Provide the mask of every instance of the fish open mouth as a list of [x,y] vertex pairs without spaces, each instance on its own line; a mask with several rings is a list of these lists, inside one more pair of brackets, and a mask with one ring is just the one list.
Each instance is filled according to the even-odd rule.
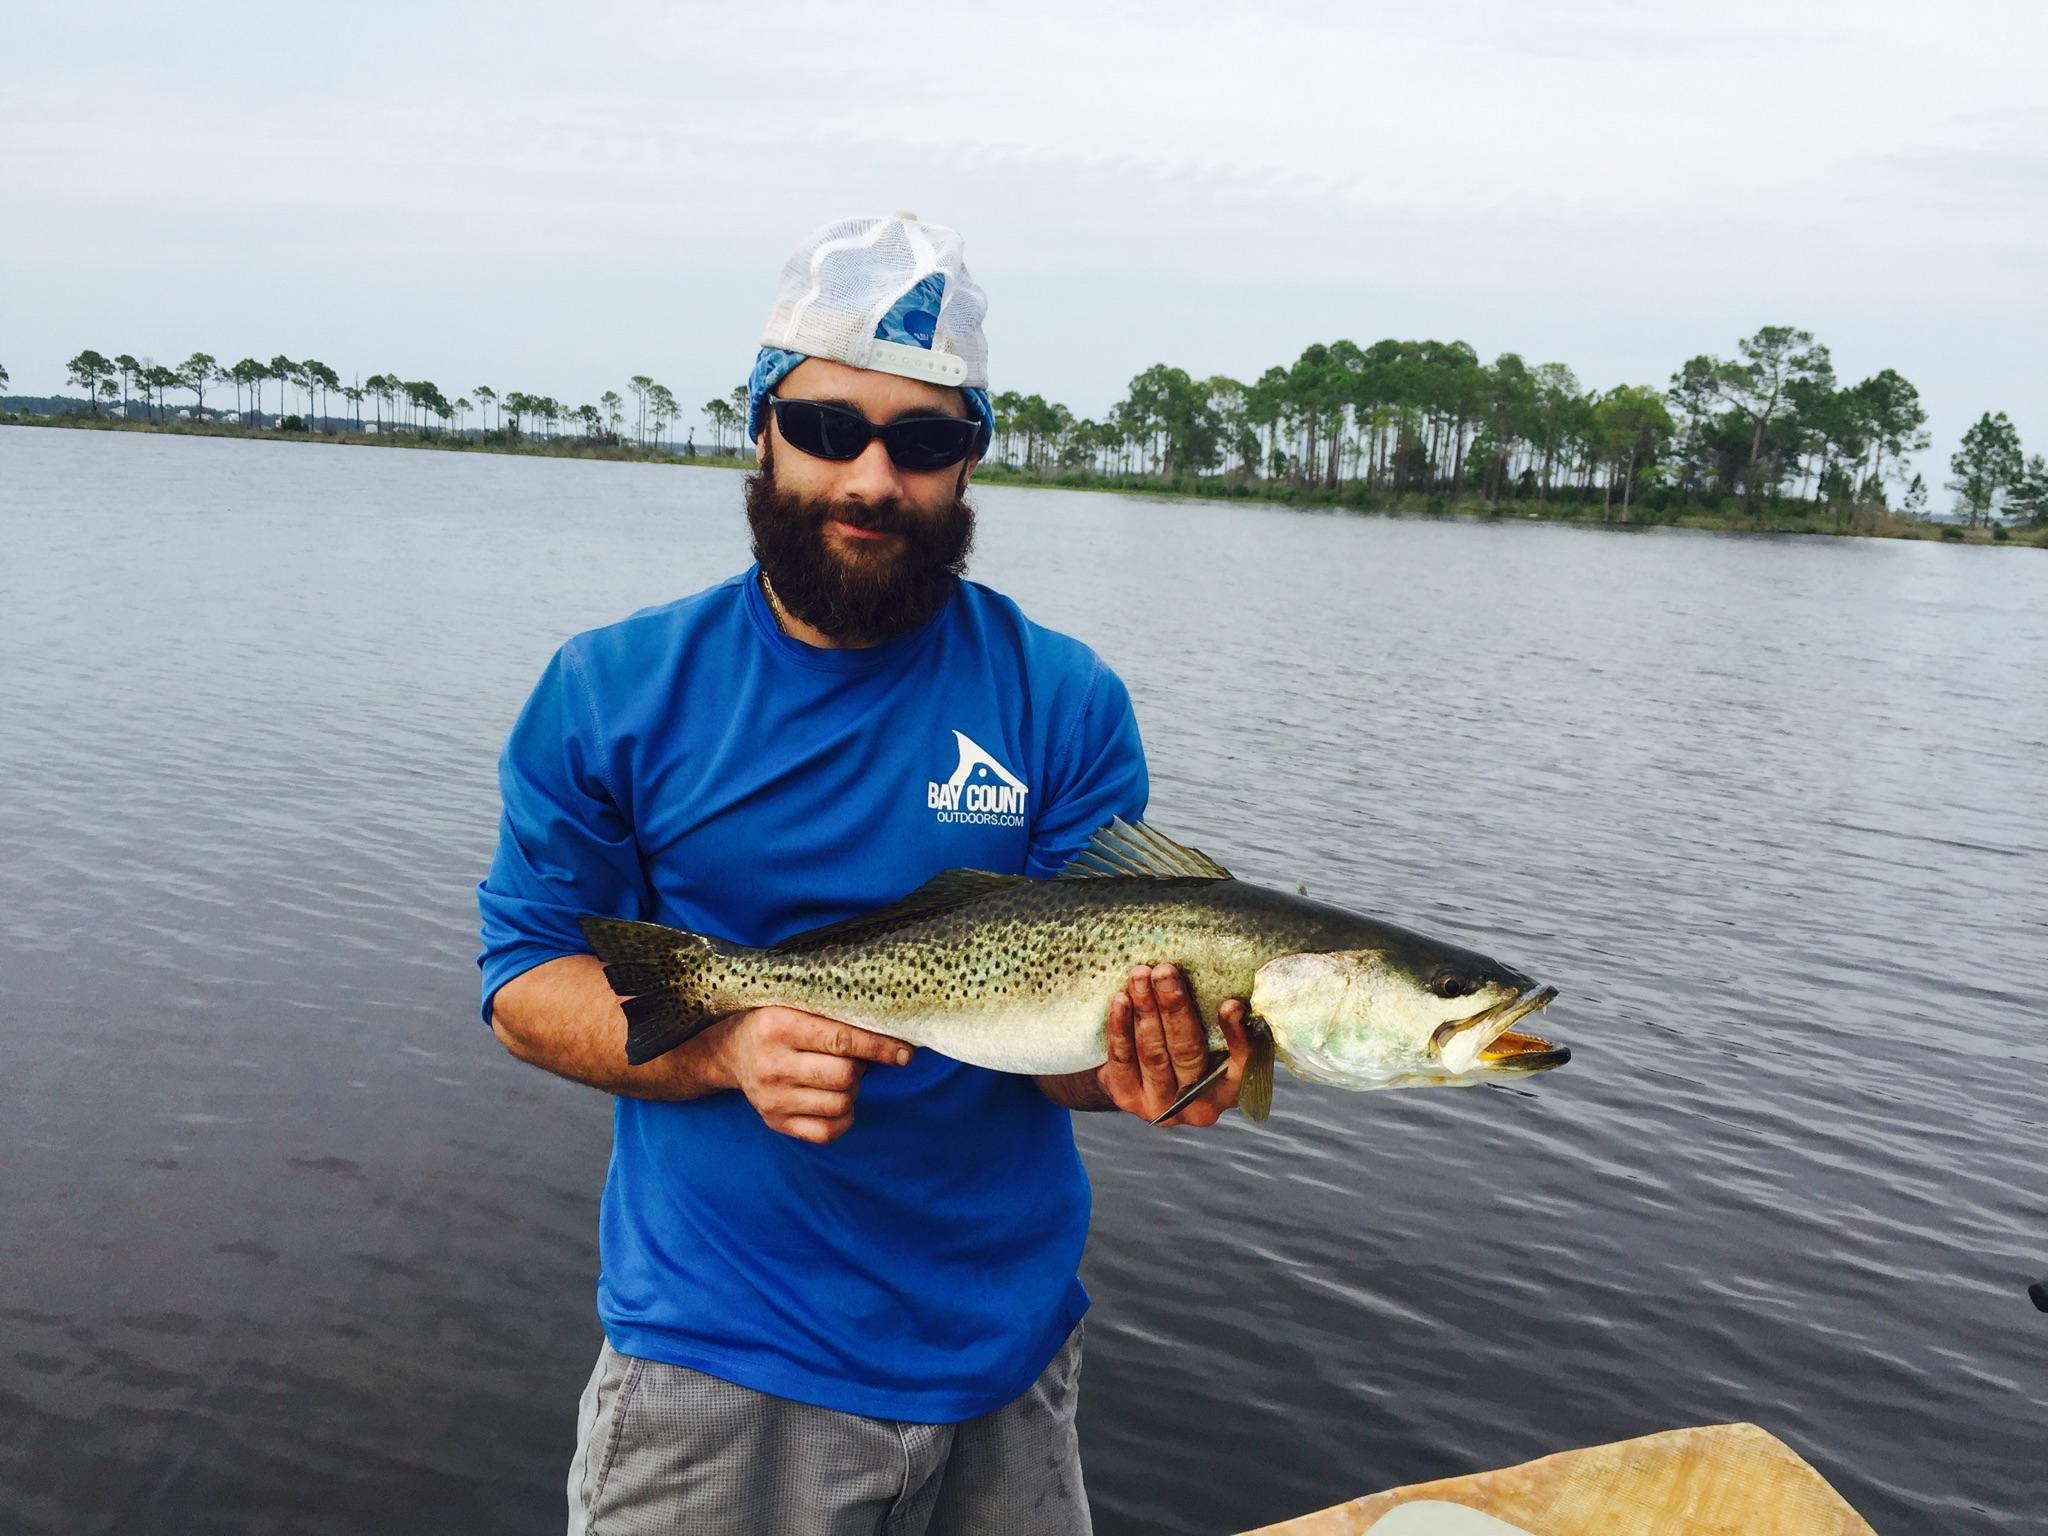
[[1468,1019],[1440,1026],[1431,1042],[1434,1051],[1452,1070],[1461,1072],[1480,1067],[1491,1072],[1529,1073],[1561,1066],[1570,1060],[1570,1049],[1513,1027],[1545,1007],[1559,995],[1555,987],[1542,987],[1503,1002]]

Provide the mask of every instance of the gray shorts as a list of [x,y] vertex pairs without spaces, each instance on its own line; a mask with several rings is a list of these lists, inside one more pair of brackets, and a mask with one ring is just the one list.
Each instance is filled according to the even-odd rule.
[[1087,1536],[1092,1529],[1080,1467],[1075,1421],[1084,1325],[1077,1325],[1047,1368],[1022,1396],[992,1413],[957,1424],[931,1425],[862,1417],[769,1396],[696,1371],[602,1349],[579,1406],[577,1447],[568,1478],[569,1536],[717,1536],[727,1532],[780,1536]]

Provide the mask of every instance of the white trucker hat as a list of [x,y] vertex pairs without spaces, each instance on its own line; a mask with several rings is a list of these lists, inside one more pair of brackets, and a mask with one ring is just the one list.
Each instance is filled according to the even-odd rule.
[[965,269],[961,236],[949,227],[920,222],[914,214],[900,213],[891,216],[854,218],[827,224],[810,235],[786,261],[762,340],[762,347],[889,373],[945,387],[987,389],[987,350],[982,328],[987,299]]

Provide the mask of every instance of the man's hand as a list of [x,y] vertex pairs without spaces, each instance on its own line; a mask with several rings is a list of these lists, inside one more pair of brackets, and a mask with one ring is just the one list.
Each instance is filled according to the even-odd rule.
[[[1176,966],[1133,967],[1125,992],[1112,999],[1107,1024],[1108,1059],[1094,1077],[1115,1108],[1152,1121],[1209,1071],[1211,1065],[1206,1027]],[[1252,1045],[1245,1028],[1246,1004],[1235,997],[1219,1004],[1217,1018],[1231,1058],[1223,1074],[1164,1126],[1209,1126],[1235,1104]]]
[[770,1005],[725,1019],[705,1032],[717,1076],[742,1092],[770,1129],[806,1142],[823,1145],[850,1129],[861,1079],[871,1064],[904,1065],[911,1059],[911,1048],[904,1042],[796,1009]]

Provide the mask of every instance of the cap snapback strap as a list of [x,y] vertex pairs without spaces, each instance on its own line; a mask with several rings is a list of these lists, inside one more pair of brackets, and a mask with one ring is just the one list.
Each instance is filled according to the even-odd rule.
[[867,368],[942,386],[963,387],[967,378],[967,366],[964,360],[952,354],[928,350],[918,346],[872,338],[867,344]]

